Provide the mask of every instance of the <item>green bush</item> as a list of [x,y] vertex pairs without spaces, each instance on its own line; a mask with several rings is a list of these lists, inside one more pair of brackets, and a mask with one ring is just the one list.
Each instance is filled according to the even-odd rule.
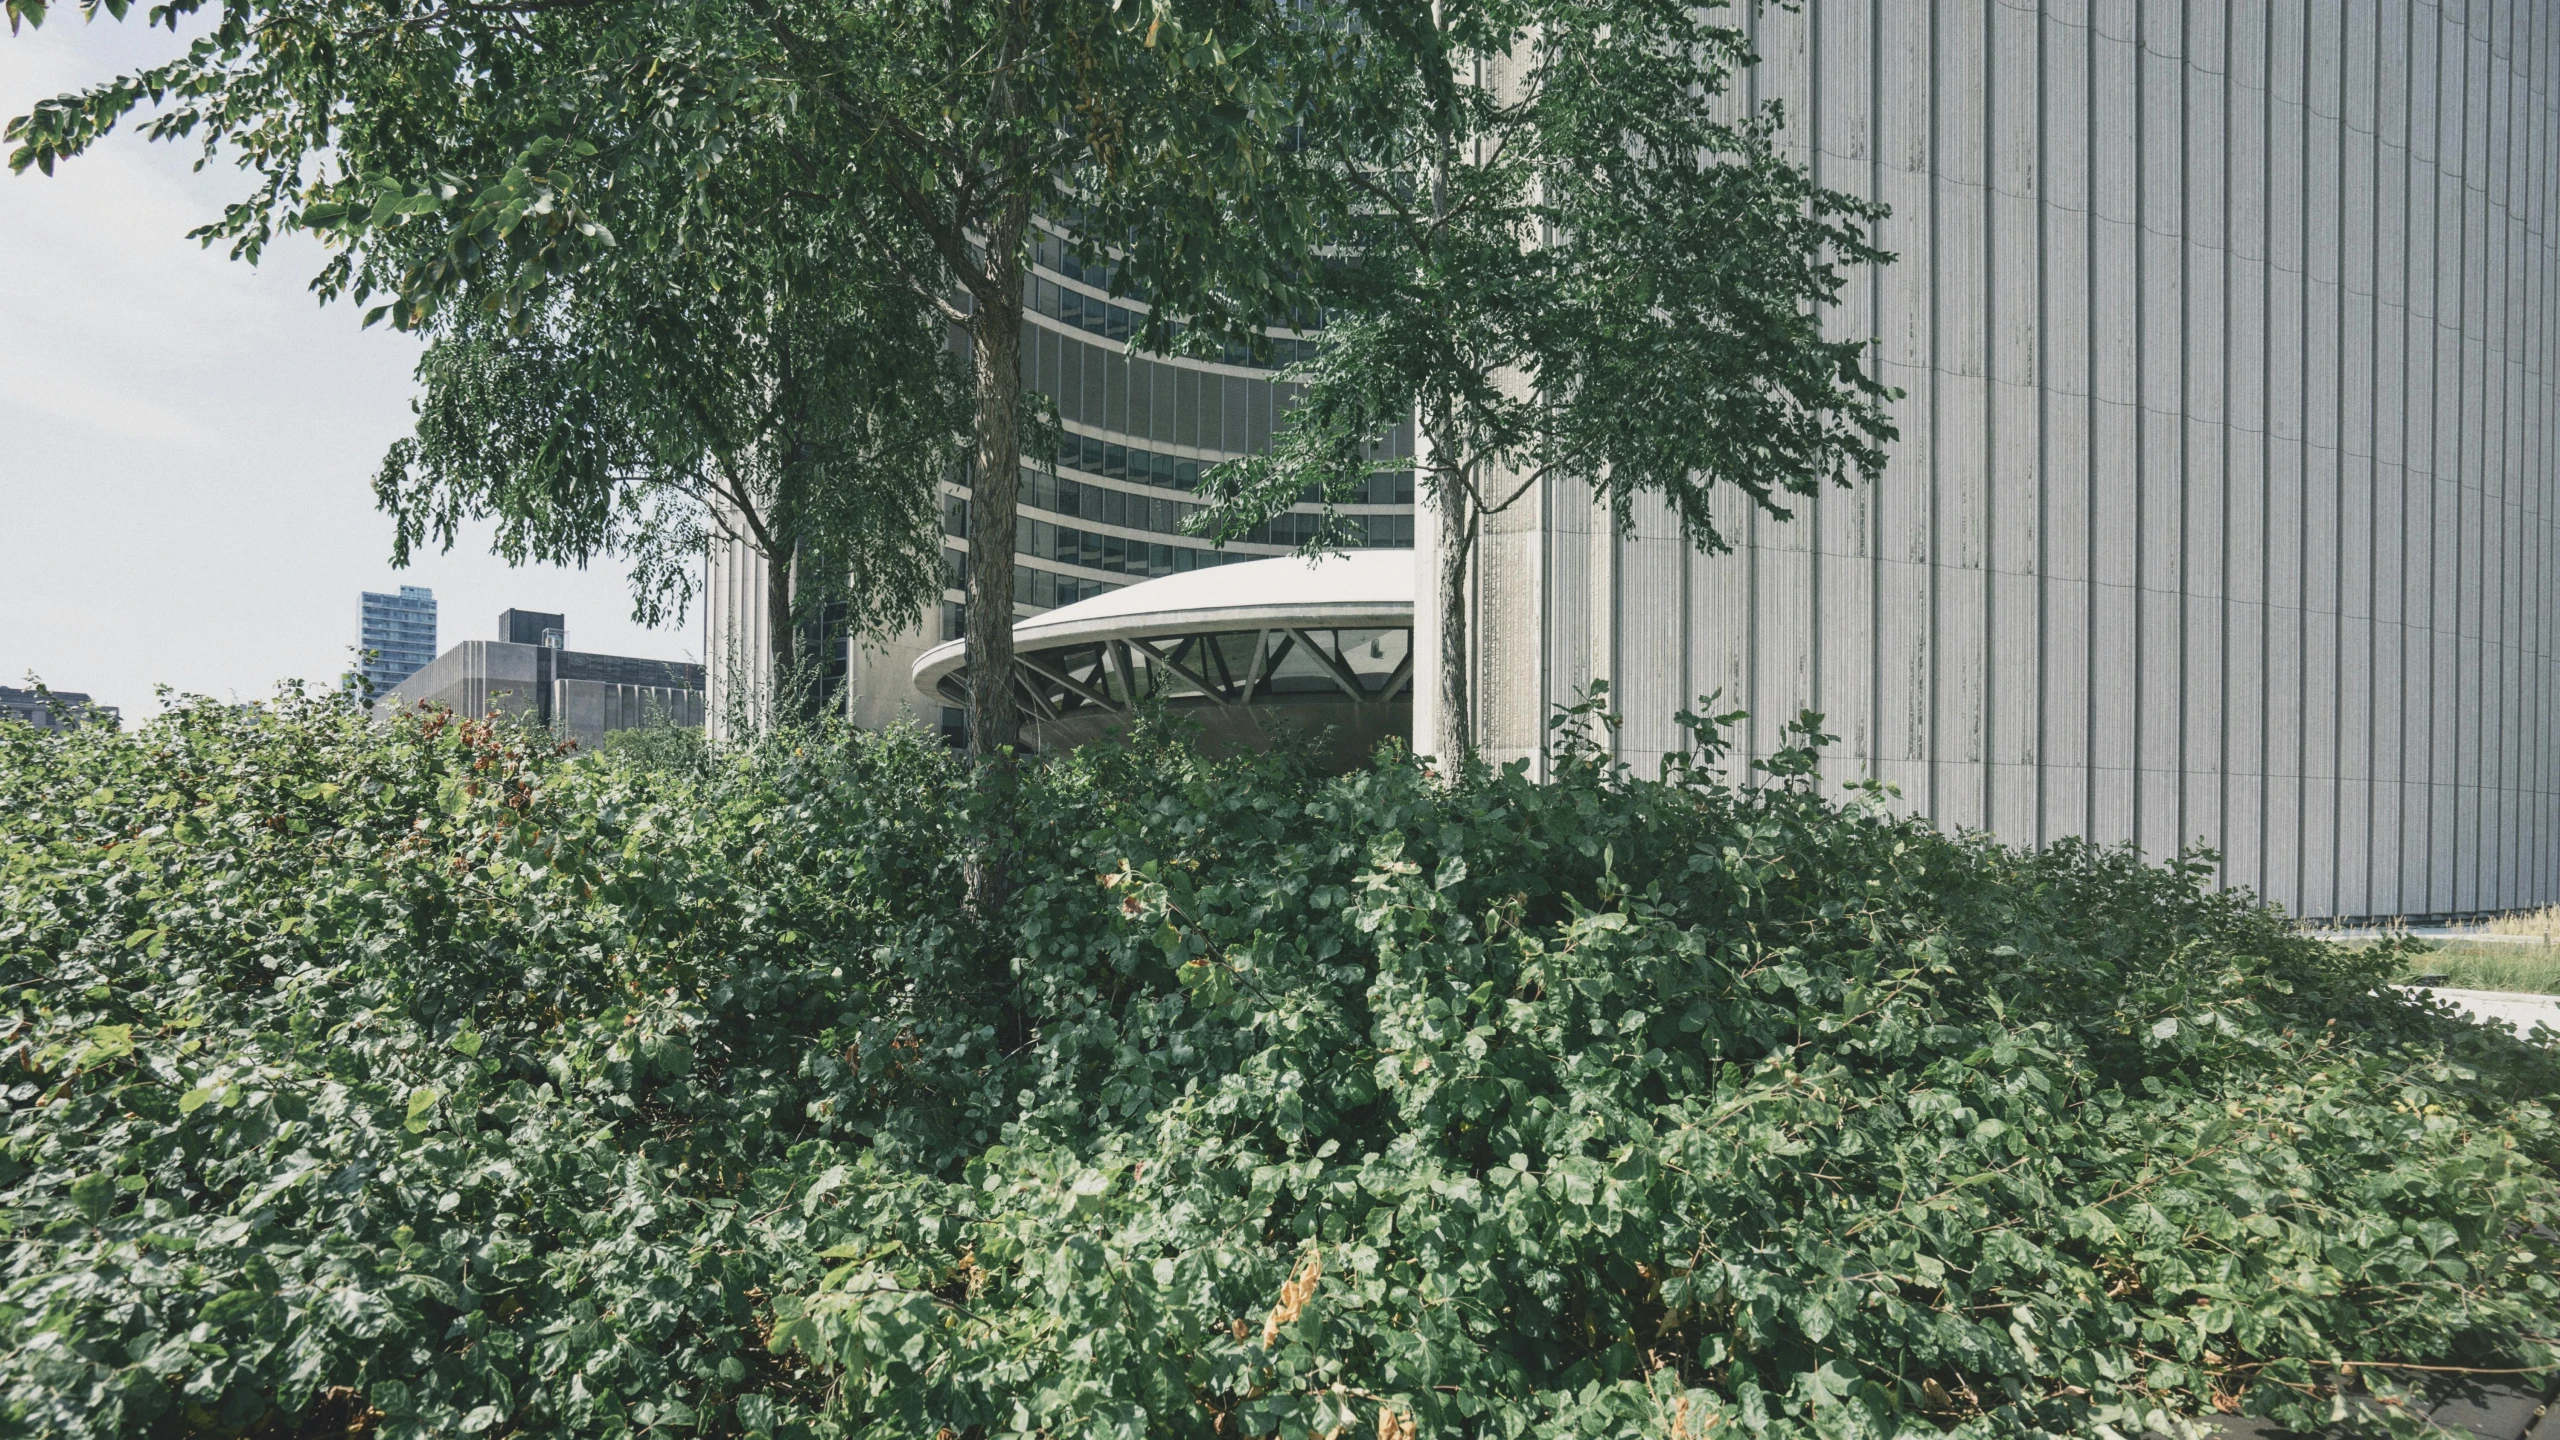
[[1159,735],[1023,770],[1017,900],[997,929],[964,911],[960,871],[991,819],[958,763],[919,735],[786,735],[737,752],[564,755],[532,735],[433,714],[378,728],[331,703],[288,698],[257,712],[187,707],[129,733],[0,731],[0,1003],[7,1004],[0,1432],[45,1435],[313,1434],[1182,1435],[1835,1435],[2132,1431],[2233,1402],[2303,1423],[2436,1365],[2500,1371],[2553,1361],[2554,1056],[2376,988],[2398,959],[2321,944],[2179,866],[2074,845],[2030,855],[1818,796],[1804,750],[1737,790],[1685,767],[1650,781],[1608,766],[1569,723],[1553,783],[1477,771],[1447,782],[1401,762],[1326,781],[1282,758],[1204,762]]

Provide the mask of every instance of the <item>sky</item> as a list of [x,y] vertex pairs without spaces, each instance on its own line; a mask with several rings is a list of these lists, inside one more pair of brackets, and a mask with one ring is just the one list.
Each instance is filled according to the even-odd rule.
[[[424,584],[439,599],[439,645],[496,636],[496,614],[510,607],[565,613],[573,649],[682,660],[700,657],[699,613],[654,633],[634,625],[621,562],[606,556],[591,568],[509,567],[491,555],[485,529],[395,571],[390,519],[373,509],[370,482],[388,445],[408,431],[417,342],[379,327],[366,332],[352,304],[319,305],[306,287],[323,260],[318,246],[298,237],[272,247],[255,268],[184,237],[248,190],[246,177],[223,161],[194,172],[195,147],[152,143],[124,129],[47,177],[0,171],[0,684],[22,684],[30,672],[57,690],[85,691],[134,720],[157,711],[156,686],[241,700],[263,697],[290,678],[325,684],[347,668],[358,637],[360,592]],[[39,29],[0,35],[0,118],[24,114],[33,102],[161,59],[182,42],[133,20],[88,24],[66,3]]]

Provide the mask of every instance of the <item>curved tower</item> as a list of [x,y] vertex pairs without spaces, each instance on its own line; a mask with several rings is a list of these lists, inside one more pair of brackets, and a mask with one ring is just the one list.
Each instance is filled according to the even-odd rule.
[[2309,916],[2461,913],[2560,902],[2560,797],[2555,797],[2555,507],[2553,195],[2560,170],[2560,9],[2527,0],[1807,0],[1800,10],[1748,9],[1762,55],[1753,98],[1783,100],[1789,138],[1821,184],[1891,204],[1879,241],[1900,260],[1859,278],[1838,323],[1875,339],[1902,433],[1880,483],[1803,502],[1794,521],[1743,520],[1733,554],[1694,554],[1659,511],[1616,539],[1578,485],[1556,483],[1481,548],[1476,676],[1490,751],[1536,758],[1549,708],[1597,676],[1614,682],[1626,757],[1643,765],[1678,740],[1671,714],[1703,691],[1752,712],[1747,749],[1764,754],[1799,708],[1827,714],[1835,778],[1880,778],[1936,821],[2034,843],[2077,833],[2162,854],[2191,842],[2219,849],[2225,876]]
[[[1289,554],[1317,532],[1318,506],[1303,505],[1221,548],[1179,529],[1199,507],[1193,493],[1204,467],[1267,447],[1275,424],[1294,402],[1295,386],[1274,379],[1314,338],[1275,331],[1271,353],[1257,358],[1233,349],[1216,359],[1162,358],[1128,352],[1144,301],[1110,295],[1106,270],[1082,264],[1045,231],[1037,237],[1025,284],[1023,380],[1055,404],[1061,434],[1054,456],[1025,455],[1015,544],[1016,614],[1026,618],[1152,578]],[[946,574],[942,605],[881,649],[844,651],[841,636],[826,637],[826,647],[842,657],[845,712],[867,726],[912,716],[956,734],[961,712],[952,705],[920,707],[911,667],[927,649],[960,637],[971,537],[966,485],[945,485]],[[715,546],[706,572],[705,655],[713,660],[709,706],[716,732],[735,686],[755,694],[764,671],[754,658],[771,653],[761,614],[763,564],[747,546]],[[1343,506],[1360,547],[1408,549],[1414,544],[1413,483],[1410,470],[1375,477],[1361,501]],[[1396,454],[1410,454],[1410,427],[1390,439]]]

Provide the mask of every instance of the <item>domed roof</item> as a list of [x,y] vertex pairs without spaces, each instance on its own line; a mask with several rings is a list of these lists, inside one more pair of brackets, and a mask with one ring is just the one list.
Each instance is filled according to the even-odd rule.
[[[1014,633],[1017,652],[1167,634],[1278,628],[1399,628],[1413,624],[1417,553],[1410,549],[1365,549],[1317,557],[1286,556],[1216,567],[1144,581],[1018,621]],[[965,642],[954,639],[920,655],[911,671],[919,691],[941,703],[940,682],[962,668]]]

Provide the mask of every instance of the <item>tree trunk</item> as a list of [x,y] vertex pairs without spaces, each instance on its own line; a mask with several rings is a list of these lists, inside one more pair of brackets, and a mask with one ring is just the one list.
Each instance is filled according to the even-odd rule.
[[793,624],[793,556],[788,550],[764,555],[767,571],[766,599],[770,660],[764,702],[771,724],[802,718],[793,697],[798,666],[796,629]]
[[1020,251],[1028,221],[1027,197],[1008,200],[986,239],[988,291],[977,295],[971,326],[977,416],[970,521],[971,563],[965,645],[970,704],[970,754],[981,763],[998,760],[1018,741],[1019,713],[1013,680],[1014,544],[1020,473],[1022,270]]
[[976,292],[971,327],[977,419],[969,523],[970,559],[964,657],[969,690],[968,747],[983,782],[994,787],[988,832],[964,868],[970,909],[987,920],[1000,914],[1010,889],[1011,798],[1008,792],[1020,729],[1012,630],[1016,517],[1020,477],[1022,248],[1029,222],[1029,197],[1018,195],[1007,198],[986,234],[986,288]]
[[1436,667],[1437,713],[1429,753],[1437,756],[1445,773],[1454,774],[1472,748],[1468,583],[1473,547],[1481,520],[1461,486],[1446,482],[1431,487],[1430,501],[1438,507],[1440,557],[1436,568],[1440,655]]

